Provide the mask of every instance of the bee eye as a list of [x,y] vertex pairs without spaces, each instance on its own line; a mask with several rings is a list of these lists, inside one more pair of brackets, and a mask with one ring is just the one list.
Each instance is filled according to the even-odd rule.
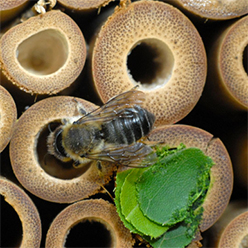
[[58,129],[55,134],[55,138],[54,147],[56,151],[59,155],[59,156],[64,157],[68,157],[65,151],[63,146],[62,145],[62,131],[63,131],[62,129]]

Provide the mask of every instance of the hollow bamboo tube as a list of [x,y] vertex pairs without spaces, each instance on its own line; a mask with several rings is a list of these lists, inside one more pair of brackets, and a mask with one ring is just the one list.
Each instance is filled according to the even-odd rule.
[[6,32],[2,37],[0,43],[0,62],[2,71],[11,83],[17,85],[20,89],[32,94],[55,94],[69,87],[77,78],[83,69],[86,57],[86,47],[84,37],[76,23],[67,15],[57,10],[53,10],[46,13],[30,18],[21,24],[17,25]]
[[78,11],[82,11],[86,10],[86,11],[94,9],[103,7],[107,5],[112,1],[115,1],[113,0],[58,0],[58,4],[59,3],[65,7],[71,9]]
[[28,0],[10,0],[8,1],[0,1],[0,22],[1,24],[7,21],[12,19],[26,7],[29,2]]
[[104,103],[110,98],[132,88],[136,85],[139,85],[139,89],[145,92],[146,96],[145,107],[156,115],[156,125],[167,124],[171,124],[180,120],[190,112],[197,102],[202,92],[205,83],[206,71],[206,57],[204,47],[201,38],[192,23],[177,9],[167,4],[156,1],[138,1],[117,9],[113,15],[111,15],[101,29],[93,46],[92,57],[92,74],[96,90]]
[[234,23],[222,31],[216,39],[209,51],[209,63],[208,80],[206,86],[206,97],[205,101],[209,104],[209,99],[212,98],[218,103],[213,106],[223,112],[223,106],[230,109],[243,110],[248,110],[248,70],[247,66],[248,54],[248,35],[247,37],[248,15],[234,22]]
[[218,221],[211,229],[210,243],[208,244],[212,247],[213,246],[219,248],[224,248],[228,247],[237,248],[244,248],[248,246],[248,210],[246,202],[232,202],[227,208],[222,216]]
[[164,1],[172,4],[184,11],[198,17],[214,20],[225,20],[239,17],[248,13],[248,8],[247,1],[245,0],[234,0],[228,1],[210,0],[196,0],[192,1],[186,0],[162,0]]
[[[110,163],[103,163],[101,174],[95,164],[78,169],[73,168],[72,164],[68,166],[56,159],[53,155],[48,155],[46,139],[49,134],[49,128],[52,123],[56,122],[58,126],[62,119],[72,118],[79,119],[83,115],[79,113],[78,104],[87,112],[91,112],[97,106],[82,99],[65,96],[57,96],[48,98],[40,101],[30,107],[19,119],[14,132],[10,145],[10,159],[13,170],[17,178],[24,187],[32,193],[37,196],[48,201],[63,203],[68,203],[85,198],[99,191],[102,185],[108,182],[114,168]],[[44,131],[47,131],[44,136]]]
[[14,128],[17,118],[17,111],[15,103],[12,97],[6,89],[0,85],[0,138],[1,136],[0,143],[0,152],[2,152],[5,148],[9,142],[12,136]]
[[39,248],[41,240],[41,223],[40,219],[39,214],[34,204],[27,194],[23,190],[13,183],[4,177],[0,177],[0,193],[4,198],[6,202],[12,206],[18,215],[22,224],[22,228],[23,232],[22,238],[19,239],[22,239],[21,243],[19,247],[24,248],[31,247],[35,248]]
[[[88,220],[91,221],[99,222],[104,225],[110,234],[110,239],[109,244],[105,247],[126,248],[130,248],[134,243],[131,234],[129,230],[125,228],[118,215],[114,206],[110,203],[101,199],[89,200],[84,200],[73,204],[64,209],[54,220],[51,225],[48,231],[46,238],[46,248],[61,247],[65,246],[65,241],[71,228],[80,222],[83,222]],[[81,238],[83,243],[84,236],[83,232],[79,238]]]
[[186,147],[196,147],[202,150],[207,156],[211,157],[214,163],[213,167],[211,169],[210,181],[211,185],[203,205],[204,210],[201,224],[200,225],[200,231],[202,232],[206,230],[214,224],[223,213],[229,201],[231,194],[233,186],[233,174],[231,161],[228,153],[225,147],[221,141],[217,138],[213,138],[213,135],[201,129],[195,127],[184,125],[168,125],[166,126],[162,126],[158,128],[153,130],[149,137],[150,140],[155,141],[160,141],[165,142],[165,144],[171,147],[177,147],[182,143],[186,145]]

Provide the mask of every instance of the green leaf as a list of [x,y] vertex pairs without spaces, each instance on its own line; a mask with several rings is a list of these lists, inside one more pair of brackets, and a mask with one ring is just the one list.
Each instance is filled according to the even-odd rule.
[[204,182],[208,176],[212,165],[212,160],[203,153],[200,149],[194,148],[187,148],[189,149],[184,149],[160,159],[158,163],[148,168],[141,174],[139,179],[136,183],[137,194],[137,198],[140,208],[144,215],[152,221],[162,225],[171,225],[183,221],[186,217],[188,210],[201,195],[206,190]]
[[134,227],[131,223],[127,221],[122,213],[120,201],[120,195],[122,187],[126,177],[131,173],[132,169],[129,170],[126,170],[122,172],[118,173],[117,172],[116,180],[115,197],[115,199],[114,199],[117,211],[117,212],[125,227],[129,229],[131,231],[129,232],[137,233],[141,235],[144,235],[137,230]]
[[188,227],[183,223],[181,223],[170,229],[163,235],[159,238],[154,240],[154,239],[147,240],[152,247],[155,248],[163,248],[167,247],[169,248],[174,247],[179,248],[183,248],[189,244],[192,240],[192,237],[189,237],[186,235]]
[[127,176],[123,184],[120,195],[120,200],[122,213],[125,217],[126,221],[130,222],[135,228],[137,230],[143,234],[144,235],[151,236],[152,238],[156,238],[160,236],[169,229],[167,228],[169,227],[159,225],[145,217],[140,209],[136,196],[137,196],[136,191],[135,183],[136,181],[139,177],[148,168],[144,168],[142,169],[133,169],[131,173],[127,175]]

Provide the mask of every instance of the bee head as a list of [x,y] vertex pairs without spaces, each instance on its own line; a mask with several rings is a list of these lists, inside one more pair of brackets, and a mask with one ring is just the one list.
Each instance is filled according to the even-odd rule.
[[71,160],[66,153],[64,148],[62,144],[62,134],[63,130],[62,126],[60,126],[56,128],[55,131],[51,132],[48,137],[47,142],[48,152],[53,155],[60,160],[64,162],[67,162]]

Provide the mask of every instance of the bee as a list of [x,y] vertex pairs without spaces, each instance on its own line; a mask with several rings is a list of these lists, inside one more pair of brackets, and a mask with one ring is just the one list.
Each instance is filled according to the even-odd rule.
[[70,160],[74,160],[74,167],[80,167],[93,161],[106,161],[133,167],[141,167],[148,166],[155,163],[157,157],[150,146],[145,143],[144,139],[150,132],[153,128],[155,120],[155,116],[147,110],[140,106],[144,100],[145,94],[141,91],[136,90],[134,88],[129,91],[123,93],[111,99],[103,106],[91,112],[86,114],[77,120],[71,123],[68,121],[58,127],[50,133],[47,140],[48,152],[65,163]]

